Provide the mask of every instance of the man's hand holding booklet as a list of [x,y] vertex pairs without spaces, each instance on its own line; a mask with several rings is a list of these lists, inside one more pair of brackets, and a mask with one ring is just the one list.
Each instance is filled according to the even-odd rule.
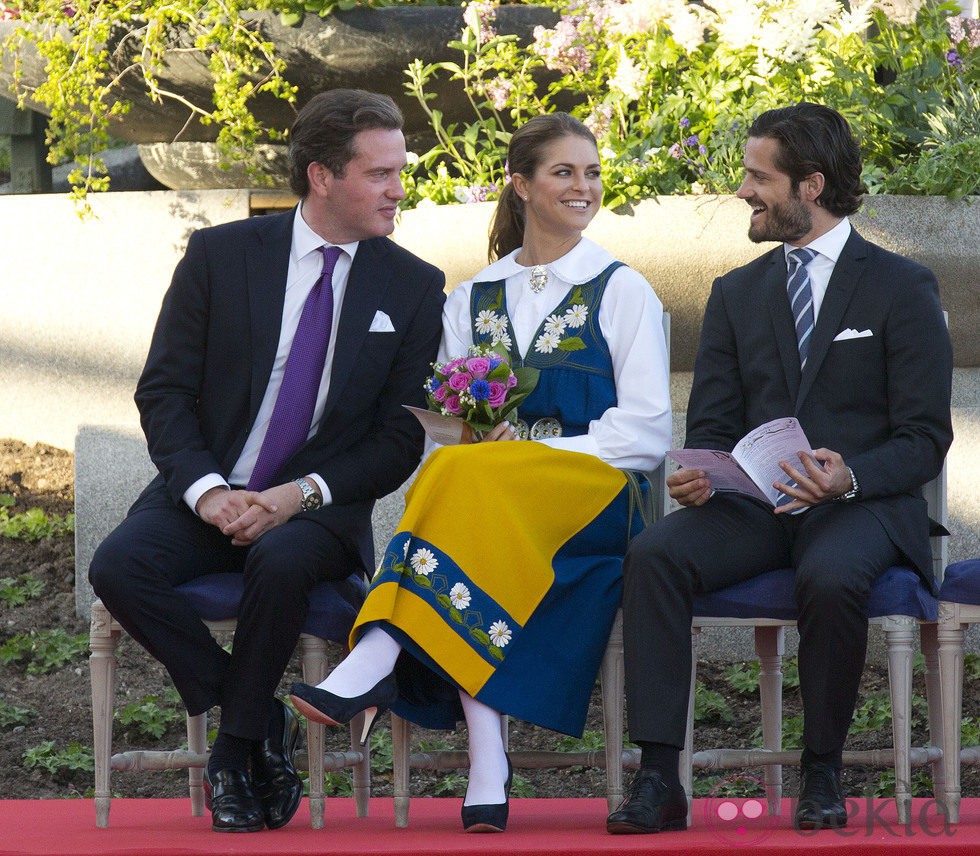
[[704,449],[686,449],[668,450],[666,454],[684,469],[702,470],[710,481],[713,490],[738,492],[754,497],[774,506],[782,494],[772,486],[774,482],[789,483],[789,478],[779,465],[781,460],[798,466],[800,450],[811,450],[811,446],[798,421],[793,416],[773,420],[758,427],[740,439],[731,453]]

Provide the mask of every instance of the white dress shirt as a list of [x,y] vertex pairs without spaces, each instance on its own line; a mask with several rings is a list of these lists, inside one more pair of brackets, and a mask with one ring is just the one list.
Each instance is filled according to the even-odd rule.
[[[255,421],[250,430],[240,455],[227,481],[218,473],[209,474],[194,482],[184,493],[184,500],[193,511],[204,492],[214,487],[247,484],[253,470],[272,415],[281,385],[287,359],[306,299],[321,276],[324,259],[318,248],[331,245],[312,230],[303,218],[301,204],[297,207],[294,217],[279,342],[270,378]],[[316,433],[322,416],[330,383],[332,363],[339,321],[351,266],[359,243],[338,245],[343,251],[338,258],[332,276],[334,307],[330,339],[308,439]],[[329,489],[321,474],[309,473],[310,477],[318,484],[325,505],[332,501]]]
[[[625,265],[614,271],[602,297],[598,314],[599,327],[610,349],[618,404],[590,423],[587,435],[544,439],[537,441],[556,448],[589,453],[618,468],[649,472],[658,466],[671,442],[671,418],[667,353],[662,330],[663,306],[645,277]],[[514,345],[522,356],[526,356],[541,322],[562,302],[571,287],[590,281],[615,260],[605,249],[585,237],[566,255],[547,265],[548,281],[541,293],[532,292],[529,284],[530,270],[514,261],[520,250],[508,254],[453,290],[445,303],[439,361],[445,361],[461,355],[473,344],[470,299],[473,283],[506,280],[506,305],[516,338]]]
[[[807,266],[807,272],[810,280],[815,324],[834,268],[851,231],[849,220],[845,217],[838,224],[805,247],[817,253]],[[789,244],[784,244],[784,252],[788,261],[788,253],[797,247]]]

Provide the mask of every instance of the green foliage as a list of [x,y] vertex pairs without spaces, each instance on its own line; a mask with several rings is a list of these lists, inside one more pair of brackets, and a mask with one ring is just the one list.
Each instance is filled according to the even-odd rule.
[[71,635],[59,628],[14,635],[0,647],[0,663],[6,664],[28,661],[26,670],[28,674],[45,674],[68,665],[81,658],[88,648],[88,634]]
[[[748,121],[765,110],[805,99],[833,106],[848,118],[860,139],[872,190],[891,189],[901,179],[884,180],[906,163],[910,192],[964,195],[977,186],[968,125],[953,121],[969,104],[956,95],[980,84],[980,48],[962,39],[955,60],[946,57],[952,46],[948,17],[960,12],[956,3],[926,2],[912,20],[899,19],[870,4],[823,3],[814,9],[803,3],[757,0],[734,4],[585,4],[580,0],[557,0],[561,21],[554,30],[536,29],[534,43],[524,48],[512,36],[496,34],[494,6],[473,4],[467,9],[463,33],[449,45],[463,54],[459,62],[412,63],[405,87],[425,109],[438,142],[413,164],[408,203],[492,200],[503,187],[505,148],[511,130],[536,113],[568,108],[597,134],[603,165],[606,206],[615,207],[661,193],[732,193],[741,182],[741,147]],[[473,114],[467,121],[443,117],[431,88],[436,79],[458,81],[468,94]],[[934,162],[935,149],[949,140],[956,150]]]
[[580,739],[565,735],[558,738],[555,747],[555,751],[570,752],[594,752],[603,751],[605,746],[605,736],[602,731],[592,730],[586,730]]
[[46,741],[38,745],[27,749],[23,754],[22,759],[25,767],[29,769],[39,769],[53,775],[62,771],[71,772],[90,772],[94,770],[94,754],[91,747],[84,746],[75,741],[70,741],[65,749],[56,750],[54,741]]
[[69,514],[63,517],[56,515],[47,515],[42,509],[36,508],[11,515],[6,507],[0,507],[0,536],[18,540],[35,541],[45,538],[69,535],[74,532],[74,514]]
[[[136,76],[152,100],[174,99],[187,109],[189,119],[219,126],[217,145],[225,159],[245,159],[262,139],[281,139],[281,130],[263,128],[251,111],[252,104],[262,95],[295,102],[296,89],[283,77],[284,62],[276,57],[273,45],[261,38],[248,12],[256,8],[296,8],[296,4],[265,0],[155,0],[136,4],[123,0],[66,4],[59,0],[28,0],[17,5],[21,23],[0,47],[14,58],[18,102],[23,106],[28,98],[50,110],[48,134],[50,163],[76,160],[82,165],[68,176],[78,200],[89,191],[108,189],[108,178],[100,154],[110,145],[110,124],[123,118],[131,107],[121,94],[121,83]],[[172,92],[159,82],[169,53],[171,58],[178,52],[203,61],[210,76],[211,91],[201,97],[190,92]],[[23,55],[28,48],[35,50],[45,65],[46,79],[32,87],[23,81]]]
[[[324,792],[326,796],[345,797],[353,797],[353,783],[351,774],[347,771],[335,771],[325,773]],[[309,796],[308,779],[304,781],[304,791]]]
[[134,728],[137,732],[153,739],[160,739],[170,727],[181,724],[184,720],[184,710],[176,691],[171,690],[163,700],[158,696],[145,696],[138,701],[126,704],[114,714],[121,725],[127,728]]
[[702,682],[697,681],[695,687],[694,717],[696,721],[704,721],[719,720],[729,723],[734,718],[732,712],[722,695],[715,691],[707,689]]
[[[876,782],[866,787],[863,796],[868,797],[880,798],[895,797],[895,773],[893,769],[887,769],[880,773]],[[929,797],[933,795],[933,787],[930,774],[925,770],[913,770],[910,779],[910,789],[912,797]]]
[[371,758],[371,769],[374,774],[386,773],[392,769],[393,761],[393,750],[390,730],[375,730],[371,734],[369,739]]
[[980,719],[968,716],[961,719],[961,746],[975,746],[980,745]]
[[4,730],[13,727],[26,724],[34,714],[31,710],[7,702],[0,698],[0,729]]
[[980,654],[966,653],[964,657],[964,682],[980,679]]
[[[724,676],[726,683],[735,691],[744,695],[759,693],[760,663],[756,660],[746,662],[734,663],[726,669]],[[793,689],[799,687],[799,676],[797,659],[793,657],[784,660],[782,664],[782,684],[784,689]]]
[[46,583],[33,577],[29,574],[25,573],[16,578],[6,577],[0,579],[0,599],[10,606],[20,606],[28,601],[41,595],[46,587]]

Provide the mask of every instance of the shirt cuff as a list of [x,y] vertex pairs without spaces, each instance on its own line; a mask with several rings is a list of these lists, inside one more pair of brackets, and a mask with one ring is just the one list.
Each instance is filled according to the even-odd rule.
[[319,487],[322,499],[322,507],[332,503],[332,497],[330,491],[322,477],[315,473],[310,473],[307,477],[313,480],[317,485]]
[[202,496],[209,490],[215,487],[219,487],[230,488],[227,482],[219,473],[212,473],[202,477],[193,483],[183,494],[183,499],[193,513],[197,514],[196,507]]

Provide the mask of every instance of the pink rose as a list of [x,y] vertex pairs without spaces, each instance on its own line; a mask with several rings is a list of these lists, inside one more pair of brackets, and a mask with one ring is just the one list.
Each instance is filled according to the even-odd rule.
[[464,364],[465,360],[462,358],[457,358],[443,365],[441,372],[442,374],[447,375],[451,374],[454,369]]
[[459,395],[451,395],[446,398],[444,404],[445,408],[453,415],[459,415],[462,411],[459,401]]
[[457,392],[462,391],[467,389],[472,379],[468,373],[464,372],[458,372],[451,375],[448,382],[450,388]]
[[434,400],[441,403],[444,402],[448,395],[448,391],[445,385],[446,384],[442,384],[432,392],[432,396]]
[[517,380],[516,375],[512,374],[507,378],[506,384],[508,388],[514,388],[517,384]]
[[466,364],[467,368],[473,377],[477,379],[484,379],[489,372],[491,367],[489,358],[484,357],[474,357],[466,360]]
[[506,399],[508,389],[506,384],[497,381],[491,381],[489,385],[490,387],[488,402],[491,408],[497,408],[503,405]]

